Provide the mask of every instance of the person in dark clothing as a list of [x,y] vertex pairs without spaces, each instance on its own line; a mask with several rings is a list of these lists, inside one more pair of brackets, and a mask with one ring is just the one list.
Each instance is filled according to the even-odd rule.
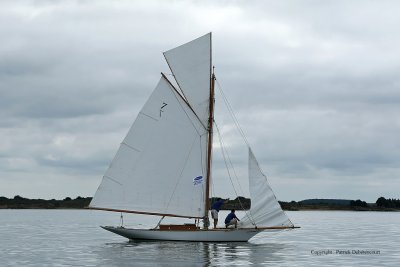
[[218,220],[218,214],[220,209],[223,204],[229,200],[229,198],[225,200],[218,198],[217,201],[212,204],[211,209],[211,216],[214,220],[214,228],[218,227],[217,226]]
[[225,220],[225,227],[228,228],[228,226],[233,225],[234,225],[236,229],[237,227],[237,222],[240,221],[236,216],[235,214],[235,210],[233,209],[232,208],[231,213],[228,214]]

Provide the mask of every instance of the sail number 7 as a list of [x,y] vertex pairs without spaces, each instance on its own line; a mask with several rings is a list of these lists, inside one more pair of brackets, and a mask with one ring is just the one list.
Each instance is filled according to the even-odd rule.
[[164,113],[163,108],[167,106],[167,103],[163,102],[163,103],[160,109],[160,118],[162,113],[163,111]]

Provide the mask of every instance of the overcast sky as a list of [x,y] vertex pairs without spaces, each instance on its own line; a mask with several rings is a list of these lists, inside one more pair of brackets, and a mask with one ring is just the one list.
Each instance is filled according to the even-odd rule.
[[[310,198],[335,198],[358,199],[374,202],[380,196],[400,198],[400,21],[398,1],[160,1],[26,1],[0,0],[0,196],[12,197],[18,194],[30,198],[58,198],[94,195],[105,171],[138,112],[157,83],[161,72],[170,73],[161,53],[209,32],[213,32],[213,61],[219,83],[227,96],[257,158],[278,198],[286,201]],[[215,116],[235,162],[240,151],[236,144],[235,131],[221,107]],[[214,177],[217,195],[224,195],[229,183]],[[224,176],[220,158],[216,153],[215,176]]]

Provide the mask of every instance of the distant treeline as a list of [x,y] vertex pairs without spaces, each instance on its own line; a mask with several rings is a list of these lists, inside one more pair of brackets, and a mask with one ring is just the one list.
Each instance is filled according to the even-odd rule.
[[303,200],[298,202],[294,201],[288,202],[279,202],[282,208],[286,210],[347,210],[370,211],[395,211],[400,210],[400,199],[386,199],[383,197],[379,197],[375,203],[368,203],[359,199],[357,200],[330,199],[311,199]]
[[376,202],[376,204],[378,207],[391,208],[395,208],[400,209],[400,199],[385,199],[384,197],[380,197]]
[[[309,199],[296,202],[296,201],[287,202],[279,201],[279,203],[284,210],[337,210],[382,211],[395,211],[400,210],[400,199],[387,199],[383,197],[379,197],[375,203],[367,203],[359,199],[357,200],[331,199]],[[52,209],[63,208],[80,209],[88,207],[89,204],[92,199],[91,197],[78,197],[74,199],[67,197],[62,200],[50,199],[52,200],[38,199],[29,199],[17,195],[13,198],[0,197],[0,209]],[[249,210],[251,205],[251,200],[240,196],[232,200],[227,200],[221,207],[222,210],[228,210],[232,209],[239,210]],[[210,198],[210,205],[216,201],[219,197]]]
[[[80,209],[88,207],[89,204],[93,197],[78,197],[74,199],[67,197],[62,200],[50,199],[52,200],[38,199],[30,199],[22,197],[18,195],[13,198],[0,197],[0,209],[48,209],[67,208]],[[244,210],[242,209],[248,210],[250,207],[250,199],[242,197],[237,197],[236,199],[227,201],[222,208],[227,210],[231,209]],[[218,198],[211,198],[209,203],[213,203]]]
[[[245,198],[245,197],[240,196],[233,200],[229,200],[224,203],[221,208],[223,210],[229,210],[233,209],[238,210],[249,210],[251,205],[251,201],[249,198]],[[214,198],[210,198],[210,206],[219,199],[218,197],[212,197]]]
[[67,208],[78,209],[87,207],[92,199],[91,197],[81,197],[79,195],[76,199],[72,199],[68,197],[62,200],[50,199],[52,200],[38,199],[30,199],[22,197],[18,195],[13,198],[9,199],[5,197],[0,197],[0,208],[7,209],[7,208],[12,209],[46,209]]

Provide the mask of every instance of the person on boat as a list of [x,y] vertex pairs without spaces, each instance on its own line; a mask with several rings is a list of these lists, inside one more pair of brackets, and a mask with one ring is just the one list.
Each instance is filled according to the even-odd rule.
[[217,201],[212,204],[211,209],[211,217],[213,218],[214,222],[214,228],[216,228],[218,223],[218,214],[220,209],[223,204],[229,200],[229,198],[225,200],[218,198]]
[[228,214],[225,220],[225,227],[228,228],[228,226],[233,225],[234,225],[236,229],[237,227],[237,222],[240,221],[236,216],[235,214],[235,210],[233,209],[232,208],[231,213]]

